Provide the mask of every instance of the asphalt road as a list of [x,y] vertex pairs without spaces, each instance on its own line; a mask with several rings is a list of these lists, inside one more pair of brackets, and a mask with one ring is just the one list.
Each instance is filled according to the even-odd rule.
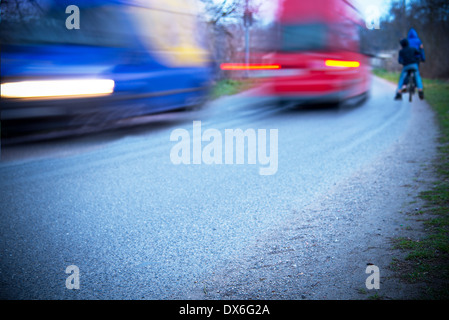
[[[176,113],[148,118],[148,124],[95,135],[6,148],[2,150],[3,161],[0,167],[0,217],[1,235],[0,298],[7,299],[278,299],[342,299],[365,298],[360,293],[365,285],[367,263],[377,264],[381,269],[390,262],[387,239],[403,231],[399,210],[419,188],[405,189],[403,185],[415,185],[434,155],[436,130],[429,107],[423,102],[393,102],[394,86],[375,78],[370,98],[362,104],[350,104],[338,109],[304,109],[280,108],[268,101],[257,103],[244,95],[221,98],[199,111]],[[262,164],[174,164],[169,154],[177,143],[169,139],[175,129],[185,129],[193,140],[193,123],[201,120],[202,130],[213,129],[224,137],[226,129],[277,129],[277,171],[271,175],[259,175]],[[66,268],[71,265],[79,267],[79,289],[68,289]],[[403,289],[394,284],[387,295],[402,294]],[[388,281],[382,277],[382,288],[388,288]]]

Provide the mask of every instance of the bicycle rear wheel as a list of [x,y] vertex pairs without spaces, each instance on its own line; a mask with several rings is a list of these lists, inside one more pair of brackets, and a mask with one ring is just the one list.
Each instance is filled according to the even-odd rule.
[[415,76],[414,72],[410,72],[409,83],[409,102],[412,102],[412,98],[415,91]]

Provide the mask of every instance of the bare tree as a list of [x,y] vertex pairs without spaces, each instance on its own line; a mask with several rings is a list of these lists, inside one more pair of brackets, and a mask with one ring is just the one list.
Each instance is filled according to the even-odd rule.
[[[205,13],[205,19],[208,24],[210,29],[213,54],[218,66],[220,63],[229,61],[236,62],[243,62],[244,56],[243,52],[244,48],[245,36],[243,21],[244,12],[248,8],[252,13],[256,21],[257,19],[257,11],[262,3],[262,0],[199,0],[203,5]],[[224,75],[217,69],[219,77]]]
[[200,0],[203,4],[205,8],[208,23],[214,26],[216,25],[225,23],[224,21],[229,18],[233,18],[235,19],[243,6],[245,0],[222,0],[219,2],[212,0]]

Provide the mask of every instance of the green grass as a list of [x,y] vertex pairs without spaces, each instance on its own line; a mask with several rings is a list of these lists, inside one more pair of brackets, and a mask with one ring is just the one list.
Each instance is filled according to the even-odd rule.
[[223,96],[236,94],[240,92],[250,88],[252,84],[251,81],[239,80],[228,79],[224,79],[216,82],[212,90],[212,98],[215,99],[220,97]]
[[[424,281],[427,285],[427,289],[422,296],[427,299],[449,299],[449,293],[449,81],[423,78],[425,98],[434,111],[438,122],[440,131],[438,159],[434,165],[435,172],[438,176],[438,180],[431,189],[421,193],[420,197],[425,201],[425,207],[422,211],[429,214],[432,218],[427,219],[424,223],[427,233],[423,239],[398,238],[394,240],[394,247],[406,251],[405,261],[399,261],[395,259],[394,264],[395,270],[400,270],[404,279],[411,282]],[[374,74],[387,80],[397,83],[399,78],[399,73],[382,70],[373,70]]]
[[399,77],[400,73],[398,72],[390,72],[383,69],[374,69],[373,72],[373,74],[377,76],[385,79],[392,82],[396,83],[399,81]]
[[384,296],[382,295],[377,294],[379,293],[375,293],[375,294],[368,297],[368,300],[384,300]]

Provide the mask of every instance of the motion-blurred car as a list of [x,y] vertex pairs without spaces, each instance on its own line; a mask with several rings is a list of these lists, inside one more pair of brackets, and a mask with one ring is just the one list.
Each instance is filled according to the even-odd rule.
[[[212,76],[212,69],[205,43],[203,29],[198,22],[195,4],[192,0],[149,1],[133,0],[24,0],[17,5],[13,2],[1,2],[2,20],[1,49],[1,103],[2,137],[20,135],[31,132],[72,127],[96,126],[120,119],[161,112],[197,105],[207,97],[209,82]],[[78,18],[79,28],[69,28],[74,21]],[[72,16],[77,13],[71,9],[74,4],[79,10],[79,16]]]
[[[255,92],[259,95],[274,97],[281,102],[290,101],[309,103],[326,103],[337,104],[352,97],[366,96],[370,88],[370,73],[369,58],[360,52],[359,45],[359,36],[360,30],[365,25],[355,7],[348,0],[317,0],[309,1],[287,0],[279,0],[279,6],[275,18],[275,25],[271,41],[273,50],[265,54],[262,59],[253,59],[250,64],[223,64],[221,69],[230,70],[239,70],[247,69],[250,77],[264,79]],[[260,56],[261,52],[253,52],[252,55]],[[257,64],[252,62],[259,60]]]
[[271,93],[283,100],[291,100],[338,103],[352,97],[365,94],[369,91],[370,83],[370,70],[367,57],[359,52],[359,32],[363,24],[356,9],[347,0],[322,0],[306,1],[284,0],[281,4],[276,20],[277,24],[278,36],[276,40],[277,50],[267,58],[267,62],[279,64],[282,68],[271,71],[272,77],[267,84]]

